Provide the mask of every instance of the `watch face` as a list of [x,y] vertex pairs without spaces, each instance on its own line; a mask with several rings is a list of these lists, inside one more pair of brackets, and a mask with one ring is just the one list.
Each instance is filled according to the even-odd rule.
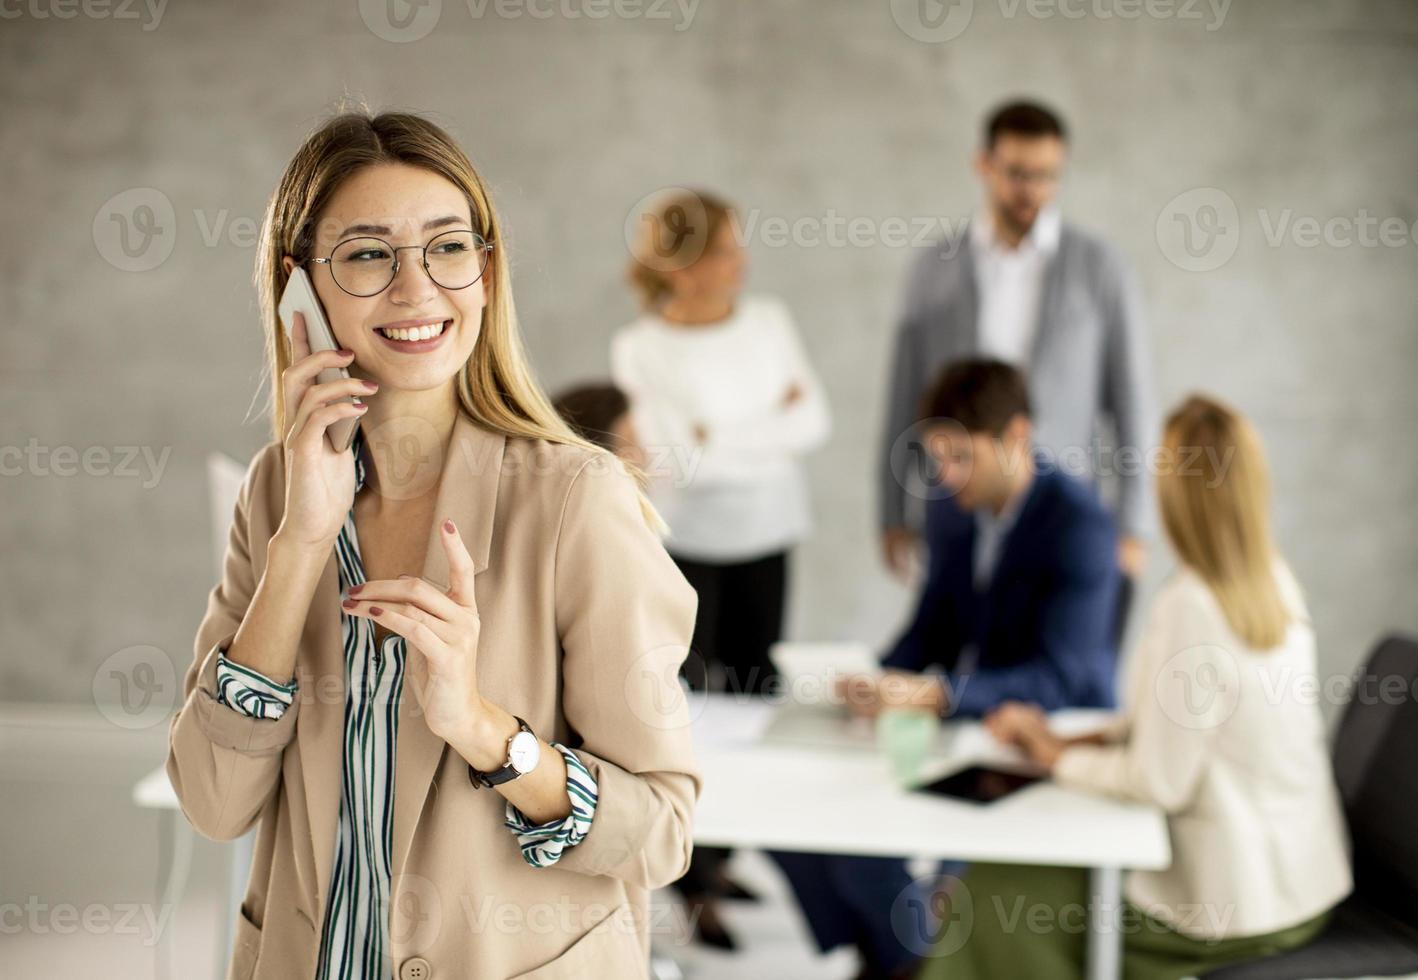
[[525,774],[535,768],[539,760],[540,750],[540,744],[534,734],[524,731],[520,731],[512,738],[509,748],[509,764],[521,774]]

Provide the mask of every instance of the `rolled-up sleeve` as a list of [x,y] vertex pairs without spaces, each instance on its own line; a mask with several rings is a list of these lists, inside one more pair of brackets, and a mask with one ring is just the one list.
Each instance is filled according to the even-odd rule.
[[184,678],[184,701],[170,723],[168,754],[165,767],[183,813],[196,831],[213,840],[233,840],[248,831],[279,781],[283,750],[294,736],[300,701],[296,697],[278,718],[262,718],[237,710],[221,700],[218,664],[234,639],[254,595],[257,580],[249,524],[253,491],[276,443],[254,458],[239,494],[228,536],[221,579],[209,594],[207,607],[194,643],[194,658]]
[[252,717],[278,719],[292,703],[299,690],[294,678],[289,684],[281,684],[261,673],[226,659],[225,649],[218,649],[217,674],[218,700]]
[[554,576],[557,629],[563,650],[563,712],[573,737],[567,741],[598,787],[595,816],[585,838],[561,854],[557,867],[585,873],[614,876],[647,888],[661,887],[686,872],[691,854],[693,811],[701,790],[701,778],[694,758],[688,704],[678,673],[690,647],[698,598],[643,514],[634,482],[617,458],[606,452],[587,459],[572,479],[563,509],[556,547]]
[[574,752],[558,742],[552,742],[565,760],[567,774],[566,787],[572,810],[567,816],[535,825],[509,799],[506,803],[505,826],[515,833],[524,860],[533,867],[546,867],[558,862],[563,852],[581,842],[592,826],[598,797],[598,788],[593,777]]

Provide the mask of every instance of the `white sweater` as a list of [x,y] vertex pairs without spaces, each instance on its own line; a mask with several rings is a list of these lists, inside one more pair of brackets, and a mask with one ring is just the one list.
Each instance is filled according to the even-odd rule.
[[[745,561],[784,549],[805,537],[813,525],[808,490],[799,457],[823,444],[831,431],[829,411],[821,382],[809,364],[785,304],[770,296],[743,296],[729,317],[711,325],[680,326],[649,313],[617,332],[611,346],[612,379],[631,397],[632,418],[647,453],[651,498],[671,528],[665,547],[685,558],[716,562]],[[696,422],[707,428],[707,442],[698,445],[694,435]],[[787,406],[783,398],[794,383],[802,394]]]
[[1130,662],[1124,715],[1115,733],[1126,737],[1114,746],[1071,746],[1059,758],[1054,775],[1060,783],[1162,806],[1167,811],[1173,858],[1168,870],[1131,872],[1125,890],[1129,900],[1186,935],[1203,939],[1260,935],[1295,925],[1338,903],[1352,888],[1346,833],[1319,706],[1314,637],[1298,584],[1284,562],[1277,562],[1277,575],[1288,605],[1298,614],[1281,645],[1268,651],[1248,648],[1232,631],[1212,591],[1196,573],[1184,568],[1162,588],[1149,611],[1144,634]]

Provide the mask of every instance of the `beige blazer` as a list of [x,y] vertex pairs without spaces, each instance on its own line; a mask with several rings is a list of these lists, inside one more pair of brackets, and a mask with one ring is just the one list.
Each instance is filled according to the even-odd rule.
[[[430,731],[407,684],[400,701],[391,856],[390,946],[393,976],[402,979],[643,977],[654,920],[648,916],[648,891],[677,879],[689,866],[693,809],[702,788],[692,749],[687,706],[676,677],[692,634],[698,598],[641,514],[632,479],[613,455],[493,433],[459,414],[445,458],[423,577],[446,589],[448,564],[436,537],[439,518],[452,516],[476,565],[475,592],[482,622],[477,679],[483,694],[526,720],[541,738],[573,747],[598,782],[598,802],[589,834],[550,867],[535,869],[523,862],[514,833],[503,826],[505,799],[495,791],[470,785],[465,760]],[[284,498],[284,447],[273,441],[254,457],[239,493],[221,580],[210,594],[185,682],[185,700],[171,723],[167,771],[185,816],[202,835],[215,840],[234,840],[259,823],[252,867],[236,930],[228,980],[309,980],[315,972],[339,813],[345,686],[338,573],[332,548],[299,642],[296,701],[278,720],[250,718],[215,700],[216,650],[230,644],[264,572],[269,541],[281,521]]]
[[1314,635],[1298,584],[1284,562],[1277,562],[1276,575],[1294,617],[1283,643],[1268,651],[1249,648],[1232,630],[1209,586],[1184,566],[1153,600],[1142,637],[1128,666],[1126,713],[1112,731],[1125,739],[1114,746],[1075,745],[1062,753],[1053,773],[1061,783],[1158,805],[1167,811],[1173,863],[1165,870],[1131,872],[1124,890],[1131,901],[1186,935],[1205,940],[1261,935],[1294,926],[1337,904],[1352,888],[1344,818],[1333,777],[1319,702]]

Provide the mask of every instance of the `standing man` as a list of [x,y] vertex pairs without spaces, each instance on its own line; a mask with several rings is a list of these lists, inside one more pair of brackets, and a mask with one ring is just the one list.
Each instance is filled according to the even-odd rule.
[[[884,558],[894,574],[905,580],[920,539],[916,499],[928,495],[933,477],[915,470],[930,463],[914,430],[917,404],[928,382],[949,362],[970,357],[995,357],[1025,370],[1035,406],[1036,443],[1059,468],[1092,481],[1109,472],[1117,473],[1118,563],[1124,573],[1116,632],[1121,633],[1132,584],[1141,573],[1145,556],[1143,538],[1152,528],[1145,458],[1155,432],[1152,390],[1140,296],[1132,274],[1115,248],[1061,219],[1055,201],[1067,153],[1067,135],[1060,117],[1037,103],[1019,101],[1002,106],[990,116],[975,164],[986,198],[963,235],[951,236],[920,256],[912,272],[895,343],[879,478],[880,517]],[[1110,427],[1116,451],[1104,453],[1101,439]]]

